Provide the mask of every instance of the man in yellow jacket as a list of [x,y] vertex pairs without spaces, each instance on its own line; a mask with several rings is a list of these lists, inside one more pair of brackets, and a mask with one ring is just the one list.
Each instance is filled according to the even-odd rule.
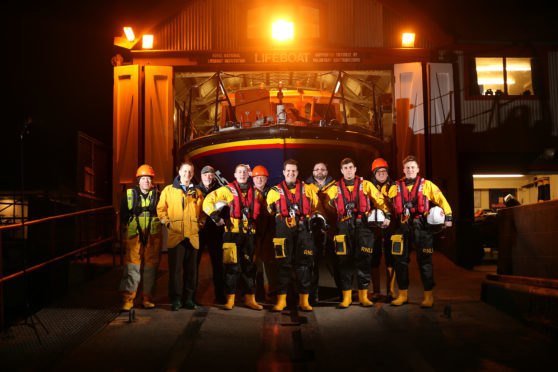
[[396,277],[399,289],[398,297],[390,303],[395,306],[400,306],[407,303],[409,280],[408,271],[410,243],[413,243],[417,253],[417,260],[424,289],[424,298],[420,307],[432,307],[434,302],[432,290],[434,285],[432,256],[434,243],[433,239],[432,228],[427,222],[427,216],[430,208],[436,205],[443,209],[446,217],[442,227],[452,227],[452,212],[451,207],[438,187],[432,182],[419,177],[419,164],[413,156],[407,156],[403,161],[403,170],[405,177],[397,182],[390,188],[389,196],[392,200],[395,216],[399,221],[399,225],[391,238],[392,242],[392,255],[395,265]]
[[234,181],[208,194],[203,204],[203,211],[219,226],[225,225],[225,221],[220,212],[219,203],[223,203],[229,206],[230,224],[226,224],[223,240],[223,261],[225,268],[225,285],[226,303],[223,309],[230,310],[234,307],[237,282],[240,276],[246,285],[245,305],[256,310],[264,308],[255,301],[255,292],[256,266],[254,260],[255,247],[254,236],[256,227],[255,223],[260,212],[257,192],[252,185],[248,183],[249,173],[248,167],[242,163],[235,167]]
[[122,199],[120,210],[120,220],[126,231],[125,245],[126,251],[125,265],[119,289],[122,293],[122,311],[129,311],[133,306],[137,288],[140,281],[141,264],[143,259],[143,298],[142,303],[144,308],[149,309],[154,308],[153,297],[156,276],[160,260],[162,245],[162,238],[160,222],[157,217],[156,208],[159,197],[159,191],[153,187],[153,178],[156,174],[151,166],[144,164],[138,168],[136,174],[138,186],[127,190],[126,197]]
[[359,300],[361,305],[366,307],[374,305],[368,298],[367,289],[370,283],[370,273],[371,260],[374,244],[374,235],[368,224],[368,216],[374,207],[383,211],[386,216],[382,226],[387,227],[390,222],[390,214],[379,191],[368,181],[356,175],[357,169],[352,159],[346,158],[341,161],[341,171],[343,178],[327,191],[330,205],[337,211],[337,235],[334,236],[335,252],[337,256],[341,290],[343,299],[338,308],[343,309],[349,307],[352,302],[352,284],[353,274],[356,270]]
[[191,182],[194,172],[194,165],[187,161],[180,165],[178,175],[174,180],[172,185],[166,186],[161,194],[157,209],[158,216],[162,224],[167,225],[168,236],[167,244],[168,248],[169,272],[169,296],[172,302],[171,309],[176,312],[183,306],[188,309],[195,309],[196,305],[193,298],[197,285],[197,257],[199,246],[199,232],[205,221],[201,208],[203,200],[202,192],[195,187]]
[[312,215],[317,211],[319,200],[314,190],[298,180],[298,161],[290,159],[284,162],[283,169],[284,181],[271,189],[267,196],[268,211],[275,216],[276,230],[276,236],[273,240],[274,248],[278,267],[277,302],[272,311],[282,311],[286,306],[287,291],[293,267],[295,271],[299,296],[299,308],[304,311],[313,310],[309,303],[309,293],[311,289],[311,268],[313,263],[314,245],[311,234],[309,221]]

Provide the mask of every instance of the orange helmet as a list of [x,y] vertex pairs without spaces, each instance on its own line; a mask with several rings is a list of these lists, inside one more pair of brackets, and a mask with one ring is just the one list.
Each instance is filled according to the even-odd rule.
[[254,168],[252,171],[252,177],[259,176],[264,176],[269,177],[269,174],[267,170],[264,166],[259,165],[255,167]]
[[155,177],[155,173],[153,169],[150,165],[144,164],[139,167],[136,172],[136,178],[140,177],[145,176]]
[[371,168],[372,172],[374,173],[376,169],[383,168],[389,169],[388,163],[382,158],[376,158],[373,162]]

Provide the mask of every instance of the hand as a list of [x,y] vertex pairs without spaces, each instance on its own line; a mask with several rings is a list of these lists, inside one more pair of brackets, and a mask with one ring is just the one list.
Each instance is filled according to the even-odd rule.
[[452,227],[452,221],[445,221],[444,227],[447,228]]
[[389,226],[390,222],[390,220],[388,219],[384,219],[383,224],[382,222],[381,228],[385,229],[386,228]]
[[216,222],[217,227],[218,226],[222,226],[225,225],[225,222],[223,218],[220,218],[220,220]]

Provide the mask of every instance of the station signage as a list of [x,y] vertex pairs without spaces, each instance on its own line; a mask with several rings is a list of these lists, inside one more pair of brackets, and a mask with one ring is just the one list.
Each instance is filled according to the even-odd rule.
[[361,63],[361,57],[359,52],[349,51],[325,51],[315,52],[293,51],[269,51],[261,52],[237,52],[211,53],[205,58],[199,58],[198,63],[201,64],[283,64],[287,65],[292,64],[340,63]]

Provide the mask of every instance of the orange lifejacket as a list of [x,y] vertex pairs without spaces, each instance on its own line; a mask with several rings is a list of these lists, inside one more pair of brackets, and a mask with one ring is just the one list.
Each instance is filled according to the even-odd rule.
[[338,194],[335,201],[335,204],[339,219],[347,216],[347,212],[346,207],[349,203],[353,203],[351,213],[353,216],[365,214],[370,211],[371,207],[370,200],[364,192],[362,178],[356,176],[353,189],[350,193],[343,178],[336,183]]
[[423,214],[429,211],[429,201],[423,192],[425,182],[424,178],[417,177],[414,185],[410,192],[409,192],[403,179],[396,181],[397,193],[394,199],[394,207],[396,215],[401,215],[405,214],[405,209],[407,209],[411,215]]
[[276,210],[280,212],[282,217],[289,217],[292,204],[298,206],[296,214],[301,217],[308,216],[311,211],[310,199],[305,195],[305,185],[297,179],[296,187],[294,196],[289,190],[285,181],[275,187],[281,197],[276,202]]
[[231,204],[230,213],[230,217],[237,219],[243,219],[243,209],[248,207],[248,214],[246,217],[251,220],[256,220],[260,212],[260,205],[257,199],[257,194],[252,185],[249,185],[246,198],[241,191],[237,181],[234,181],[230,183],[229,182],[228,186],[233,196],[233,200]]

